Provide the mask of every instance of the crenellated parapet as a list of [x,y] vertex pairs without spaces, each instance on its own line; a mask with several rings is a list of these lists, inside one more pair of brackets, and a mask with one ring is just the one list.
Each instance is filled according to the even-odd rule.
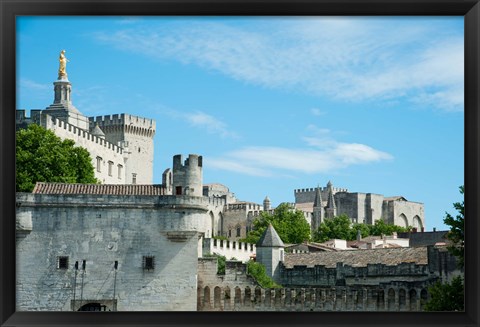
[[229,285],[216,284],[204,285],[197,288],[197,311],[290,311],[305,312],[316,311],[320,312],[331,311],[370,311],[374,312],[389,311],[398,311],[411,312],[422,311],[423,305],[428,298],[428,283],[420,284],[416,283],[395,283],[390,285],[386,285],[315,287],[310,288],[292,287],[269,289],[265,289],[259,286]]
[[155,134],[156,128],[156,124],[155,120],[132,115],[121,113],[123,114],[105,115],[103,116],[89,117],[90,126],[93,127],[96,123],[101,128],[103,132],[108,133],[116,133],[121,132],[143,136],[152,138]]
[[87,143],[94,143],[104,147],[106,151],[107,149],[120,154],[123,153],[123,149],[117,145],[110,142],[100,137],[93,135],[87,131],[83,129],[79,128],[72,124],[63,121],[59,119],[46,114],[42,112],[40,121],[42,126],[48,129],[50,129],[58,132],[58,128],[59,129],[63,130],[62,136],[68,138],[75,140],[82,139],[83,141],[87,141]]
[[173,158],[173,194],[178,195],[186,195],[202,197],[203,195],[203,157],[195,154],[191,154],[183,161],[183,155],[175,155]]

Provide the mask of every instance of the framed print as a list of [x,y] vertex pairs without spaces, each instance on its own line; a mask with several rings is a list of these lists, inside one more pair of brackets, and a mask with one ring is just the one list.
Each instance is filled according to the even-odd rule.
[[[87,1],[49,2],[2,1],[1,182],[1,320],[2,326],[69,325],[93,326],[122,325],[345,325],[366,324],[471,326],[478,325],[478,222],[472,218],[478,215],[479,64],[480,12],[478,1],[369,2],[213,1],[142,2],[106,1],[93,5]],[[447,289],[454,300],[443,301]]]

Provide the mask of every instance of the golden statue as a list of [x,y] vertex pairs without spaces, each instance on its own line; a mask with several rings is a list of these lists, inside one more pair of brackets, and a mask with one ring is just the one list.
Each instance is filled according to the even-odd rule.
[[59,64],[58,79],[62,79],[67,78],[66,65],[69,60],[66,58],[65,53],[67,51],[63,50],[60,52],[59,61],[60,62]]

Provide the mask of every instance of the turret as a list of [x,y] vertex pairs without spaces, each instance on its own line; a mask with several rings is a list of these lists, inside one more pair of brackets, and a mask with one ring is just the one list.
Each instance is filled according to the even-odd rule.
[[317,187],[316,189],[314,202],[313,207],[313,217],[311,227],[313,233],[320,225],[324,218],[324,209],[323,209],[321,193],[320,187]]
[[173,158],[173,194],[176,195],[203,196],[202,168],[203,164],[203,160],[202,156],[191,154],[183,163],[183,159],[182,155],[175,155]]
[[284,261],[284,249],[285,245],[277,233],[272,225],[270,224],[263,234],[259,240],[256,245],[256,261],[264,265],[266,269],[266,274],[274,279],[274,280],[279,281],[280,278],[279,265],[281,261]]
[[336,207],[334,198],[333,191],[332,183],[329,181],[327,185],[328,193],[328,197],[326,209],[326,217],[328,218],[332,218],[336,216]]
[[266,196],[263,202],[263,207],[264,211],[267,211],[271,209],[271,204],[270,200],[268,196]]

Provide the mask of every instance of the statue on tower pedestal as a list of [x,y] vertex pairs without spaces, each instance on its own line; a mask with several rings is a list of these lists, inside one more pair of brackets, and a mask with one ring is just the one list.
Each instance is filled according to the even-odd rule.
[[63,79],[67,79],[66,64],[70,61],[66,58],[65,53],[67,51],[63,50],[60,52],[59,61],[59,65],[58,78],[59,80]]

